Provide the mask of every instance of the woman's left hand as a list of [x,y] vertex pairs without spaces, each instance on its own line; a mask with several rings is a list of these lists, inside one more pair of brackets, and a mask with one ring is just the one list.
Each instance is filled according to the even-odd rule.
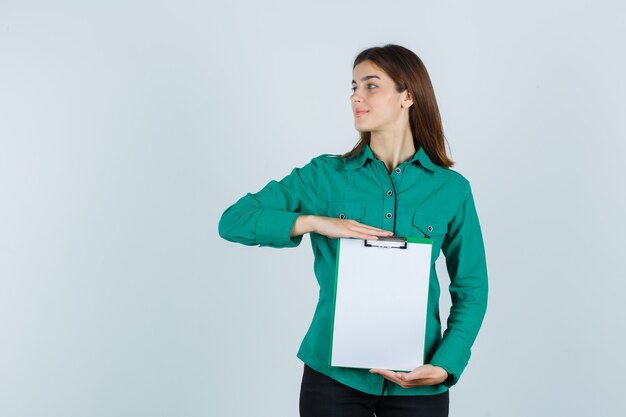
[[416,368],[410,372],[397,372],[384,369],[374,368],[370,369],[370,373],[376,373],[381,375],[387,379],[405,388],[409,388],[418,386],[435,385],[444,382],[447,378],[449,374],[446,370],[438,366],[434,366],[429,364],[425,364]]

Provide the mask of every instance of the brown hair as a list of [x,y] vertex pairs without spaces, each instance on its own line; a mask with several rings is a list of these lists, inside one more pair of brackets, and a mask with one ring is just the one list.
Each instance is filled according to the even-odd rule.
[[[409,107],[409,122],[416,151],[422,146],[432,162],[440,166],[451,167],[455,164],[447,155],[445,149],[445,138],[441,118],[430,77],[421,59],[412,51],[399,45],[389,44],[381,47],[371,47],[360,52],[355,59],[353,67],[366,60],[371,61],[383,70],[395,83],[397,93],[403,92],[408,88],[414,104]],[[353,149],[340,156],[350,158],[359,154],[364,147],[370,142],[371,132],[360,132],[359,140]]]

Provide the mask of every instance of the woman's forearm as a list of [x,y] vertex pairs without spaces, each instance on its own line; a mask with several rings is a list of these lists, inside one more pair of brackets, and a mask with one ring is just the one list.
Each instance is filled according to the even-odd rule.
[[317,216],[313,215],[300,215],[296,220],[292,229],[290,233],[290,237],[293,237],[303,235],[306,233],[313,232],[315,231],[315,224]]

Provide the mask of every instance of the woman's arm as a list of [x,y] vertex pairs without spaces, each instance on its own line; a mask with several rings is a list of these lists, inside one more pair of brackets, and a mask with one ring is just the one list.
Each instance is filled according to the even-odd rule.
[[[279,181],[272,180],[256,193],[247,193],[224,211],[219,221],[218,230],[220,236],[226,240],[252,246],[257,245],[277,248],[296,247],[301,243],[302,236],[299,232],[304,231],[308,224],[298,219],[310,209],[315,197],[319,198],[322,191],[316,183],[315,178],[319,171],[320,157],[316,157],[303,167],[293,169],[291,173]],[[297,221],[297,234],[291,234]]]
[[391,232],[347,219],[339,219],[315,215],[315,202],[325,201],[324,189],[322,183],[324,160],[325,154],[317,157],[301,168],[296,168],[288,175],[279,181],[272,180],[257,193],[247,193],[223,212],[218,225],[219,235],[226,240],[252,246],[257,245],[277,248],[294,247],[299,245],[304,234],[313,232],[333,238],[350,237],[365,239],[375,239],[379,236],[390,236]]
[[313,232],[332,238],[350,238],[348,237],[363,239],[376,239],[380,236],[390,236],[394,234],[390,231],[363,224],[351,219],[337,219],[324,216],[310,215],[301,215],[297,219],[291,232],[291,237],[298,236],[306,233]]
[[444,368],[450,375],[444,384],[449,387],[457,383],[460,376],[467,364],[471,355],[471,348],[476,338],[486,312],[488,292],[488,278],[483,238],[470,184],[467,182],[464,196],[456,213],[449,225],[449,230],[442,244],[442,248],[450,278],[450,291],[452,303],[443,338],[430,363]]
[[315,217],[317,216],[311,215],[300,215],[296,220],[290,234],[290,237],[294,237],[301,236],[307,233],[315,231]]

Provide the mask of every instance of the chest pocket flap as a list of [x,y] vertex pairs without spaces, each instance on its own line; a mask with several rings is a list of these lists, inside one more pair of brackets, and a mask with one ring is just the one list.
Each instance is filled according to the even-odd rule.
[[447,233],[448,229],[448,224],[446,220],[442,218],[436,217],[431,214],[415,211],[413,215],[412,224],[417,229],[425,235],[425,237],[438,237],[442,238]]
[[360,222],[365,216],[366,203],[360,202],[330,202],[328,209],[329,217],[344,219],[350,219],[355,220]]

